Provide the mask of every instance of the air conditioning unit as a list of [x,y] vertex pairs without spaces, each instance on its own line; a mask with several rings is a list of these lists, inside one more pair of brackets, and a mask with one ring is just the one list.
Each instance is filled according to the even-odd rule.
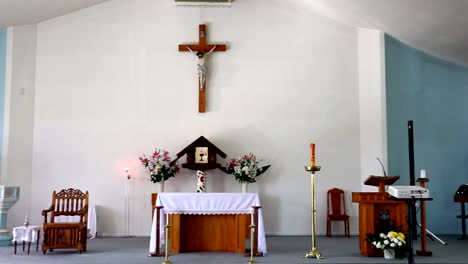
[[222,7],[230,7],[232,3],[233,0],[174,0],[177,7],[178,6],[212,6],[217,7],[215,6]]

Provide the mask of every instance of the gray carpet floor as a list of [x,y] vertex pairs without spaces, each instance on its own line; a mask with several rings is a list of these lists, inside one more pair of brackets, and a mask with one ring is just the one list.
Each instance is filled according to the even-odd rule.
[[[13,255],[13,247],[0,247],[0,264],[39,264],[43,263],[58,264],[107,264],[124,263],[139,264],[162,263],[165,258],[157,257],[148,257],[149,237],[135,237],[131,238],[100,238],[88,240],[88,252],[79,254],[72,250],[59,250],[43,255],[41,251],[35,251],[35,244],[29,255],[22,251],[22,247],[18,246],[18,255]],[[255,258],[256,263],[289,264],[324,263],[408,263],[407,259],[386,260],[379,257],[368,258],[360,256],[358,241],[358,237],[345,238],[341,237],[317,237],[317,249],[327,258],[319,260],[302,258],[311,246],[311,238],[303,236],[273,236],[267,238],[268,256]],[[415,263],[445,263],[449,264],[468,263],[468,240],[457,240],[457,236],[439,236],[449,245],[443,245],[436,241],[428,240],[428,250],[433,252],[433,257],[421,257],[415,256]],[[170,256],[169,259],[174,263],[194,264],[199,263],[246,263],[250,259],[239,254],[229,253],[210,253],[184,253]],[[415,250],[420,248],[419,240],[414,243]]]

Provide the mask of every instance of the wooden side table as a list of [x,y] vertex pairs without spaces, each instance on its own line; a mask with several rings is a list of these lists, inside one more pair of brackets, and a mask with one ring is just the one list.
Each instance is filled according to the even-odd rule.
[[17,250],[17,242],[22,242],[23,244],[23,252],[25,249],[25,245],[26,241],[28,244],[27,255],[28,253],[29,255],[30,251],[31,242],[36,242],[36,251],[38,251],[38,247],[40,239],[40,227],[38,226],[19,226],[21,227],[17,227],[13,228],[13,237],[12,242],[14,242],[14,253],[16,256]]

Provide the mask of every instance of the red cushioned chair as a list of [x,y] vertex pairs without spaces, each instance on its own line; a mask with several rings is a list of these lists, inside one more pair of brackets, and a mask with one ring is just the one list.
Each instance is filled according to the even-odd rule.
[[334,188],[327,191],[327,236],[331,238],[331,221],[343,221],[344,223],[345,236],[350,238],[349,225],[349,216],[346,212],[345,200],[344,195],[344,191],[338,188]]

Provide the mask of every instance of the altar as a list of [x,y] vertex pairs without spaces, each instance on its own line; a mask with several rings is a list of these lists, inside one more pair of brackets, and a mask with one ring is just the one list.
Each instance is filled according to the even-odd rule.
[[[254,211],[252,206],[260,206],[260,201],[257,193],[159,193],[156,202],[156,206],[163,206],[158,222],[157,213],[155,210],[152,224],[149,251],[151,255],[156,252],[157,244],[164,245],[165,241],[164,225],[166,224],[166,219],[165,214],[169,214],[171,218],[170,222],[171,226],[170,233],[170,252],[173,253],[199,251],[227,251],[239,253],[245,253],[245,240],[248,236],[249,232],[248,227],[252,220],[251,216]],[[258,251],[265,255],[267,251],[266,244],[262,213],[261,208],[258,212]],[[159,238],[156,236],[159,221]],[[158,238],[161,243],[157,243]]]

